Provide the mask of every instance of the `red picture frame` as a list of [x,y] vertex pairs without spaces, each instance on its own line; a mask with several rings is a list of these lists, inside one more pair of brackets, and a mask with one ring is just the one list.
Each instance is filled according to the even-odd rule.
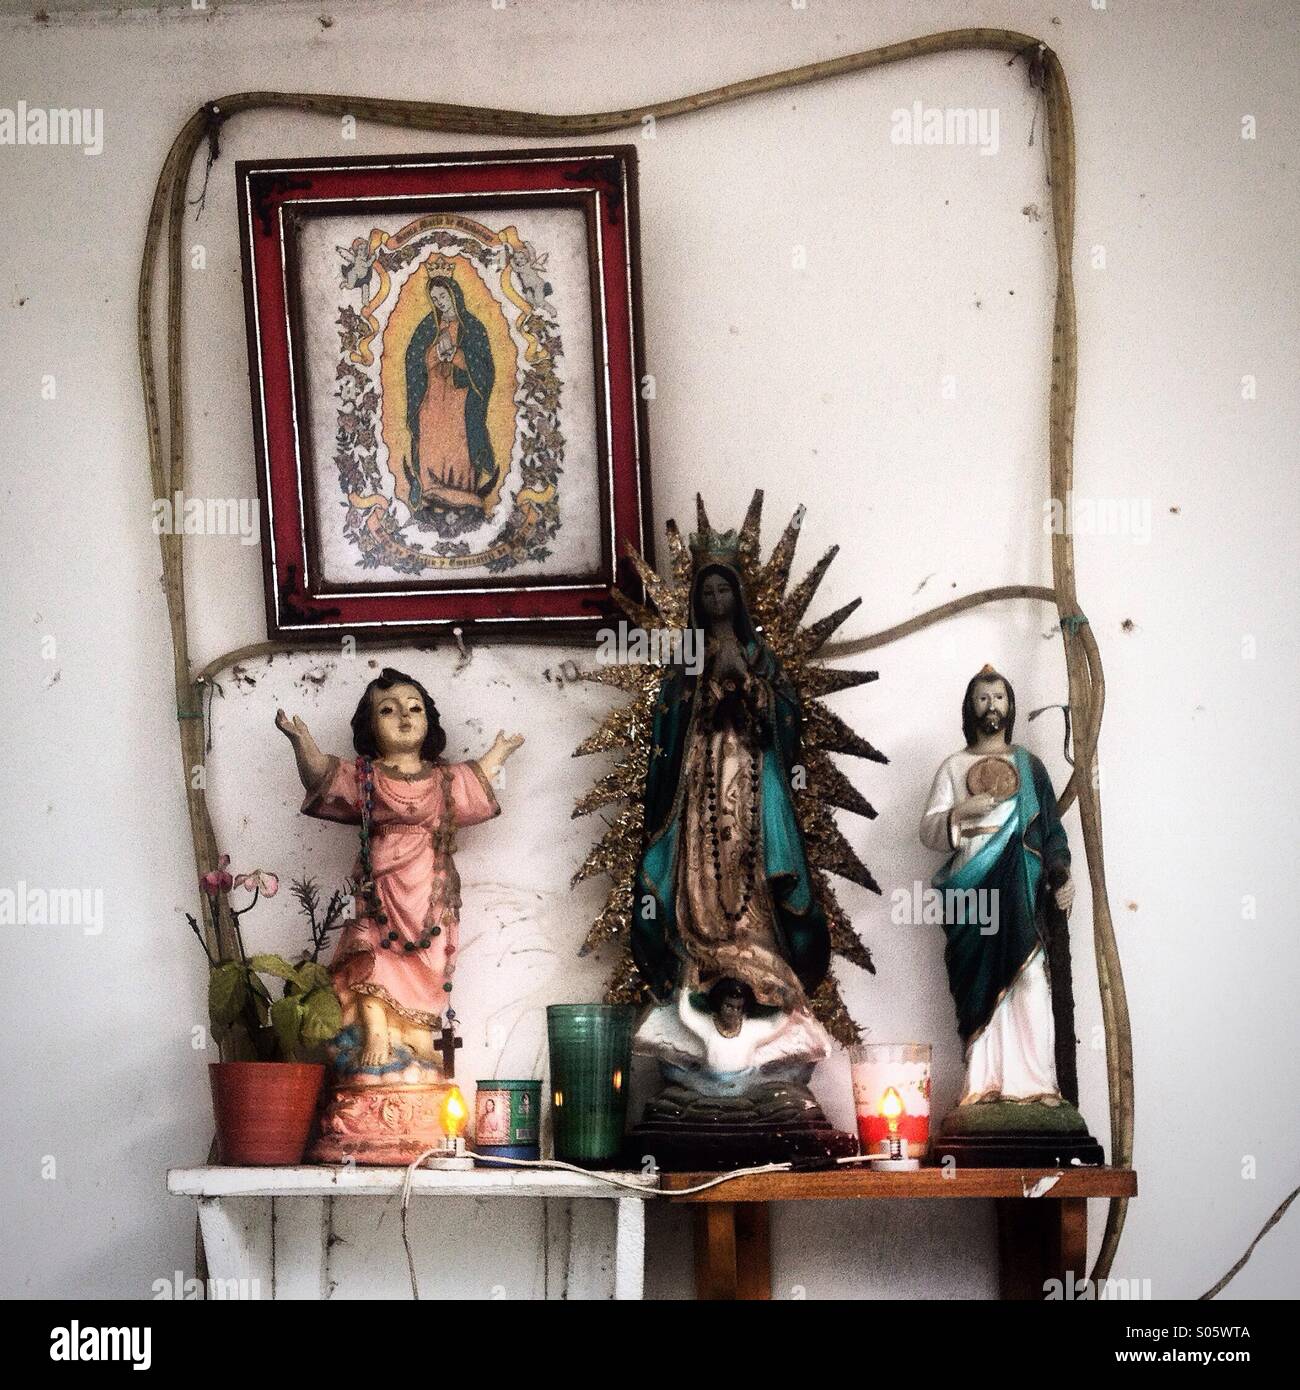
[[[653,560],[641,314],[635,147],[238,162],[236,167],[268,636],[287,641],[334,633],[372,641],[401,642],[461,628],[465,635],[564,638],[592,633],[615,613],[610,591],[639,589],[624,544]],[[528,226],[564,229],[564,312],[546,258],[526,237]]]

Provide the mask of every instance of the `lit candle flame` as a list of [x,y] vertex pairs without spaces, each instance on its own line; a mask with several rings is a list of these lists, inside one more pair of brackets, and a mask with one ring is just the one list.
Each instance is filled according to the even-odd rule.
[[444,1100],[442,1112],[443,1125],[446,1135],[453,1139],[460,1137],[465,1127],[468,1117],[468,1111],[461,1092],[458,1086],[453,1085]]
[[905,1107],[896,1089],[891,1086],[885,1092],[880,1103],[878,1113],[886,1119],[891,1133],[897,1130],[899,1119],[905,1112]]

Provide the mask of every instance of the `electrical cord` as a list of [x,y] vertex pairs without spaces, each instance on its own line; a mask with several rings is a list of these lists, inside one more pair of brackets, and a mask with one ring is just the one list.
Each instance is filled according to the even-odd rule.
[[[647,1181],[638,1182],[609,1173],[588,1169],[556,1159],[531,1160],[474,1154],[475,1163],[505,1167],[570,1172],[603,1182],[610,1186],[636,1192],[645,1198],[679,1198],[698,1194],[738,1178],[783,1172],[808,1171],[829,1171],[836,1167],[865,1163],[880,1155],[857,1155],[832,1159],[793,1160],[732,1170],[687,1188],[665,1189],[648,1185],[654,1175],[646,1174]],[[420,1301],[418,1282],[408,1228],[408,1212],[415,1174],[425,1161],[444,1151],[431,1147],[418,1155],[406,1167],[401,1190],[401,1230],[406,1256],[413,1300]]]

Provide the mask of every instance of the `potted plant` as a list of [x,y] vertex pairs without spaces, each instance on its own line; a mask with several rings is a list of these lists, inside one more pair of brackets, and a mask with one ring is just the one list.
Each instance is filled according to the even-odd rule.
[[[274,897],[279,887],[277,876],[260,871],[235,876],[228,873],[229,856],[222,855],[217,870],[202,876],[200,884],[211,918],[213,940],[220,942],[222,906],[228,915],[238,957],[225,959],[213,954],[195,917],[186,915],[209,960],[209,1013],[213,1034],[220,1044],[222,1060],[209,1065],[219,1163],[234,1165],[291,1165],[302,1161],[324,1078],[323,1045],[342,1028],[341,1012],[328,973],[317,957],[331,930],[338,925],[345,898],[336,892],[318,919],[319,891],[311,879],[293,883],[293,891],[312,927],[312,945],[295,964],[274,953],[246,954],[240,920],[262,897]],[[252,892],[252,898],[241,910],[231,907],[228,895],[234,888]]]

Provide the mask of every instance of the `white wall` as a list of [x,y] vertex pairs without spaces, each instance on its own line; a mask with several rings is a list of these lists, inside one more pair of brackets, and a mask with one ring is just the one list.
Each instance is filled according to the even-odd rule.
[[[1079,590],[1107,664],[1109,698],[1101,753],[1110,889],[1134,1022],[1140,1183],[1114,1275],[1150,1280],[1155,1297],[1196,1296],[1233,1262],[1296,1178],[1294,823],[1297,546],[1296,5],[1069,1],[896,5],[510,2],[222,6],[207,11],[0,19],[0,102],[103,107],[104,152],[0,147],[0,321],[5,337],[5,795],[0,800],[0,884],[102,888],[104,931],[7,926],[0,1289],[11,1295],[148,1296],[151,1282],[192,1266],[192,1210],[162,1190],[167,1166],[202,1161],[211,1134],[203,1054],[190,1045],[205,1012],[203,964],[181,914],[196,907],[135,358],[135,282],[149,196],[174,131],[204,100],[248,87],[343,91],[561,112],[646,102],[967,22],[1040,33],[1064,58],[1078,131],[1079,493],[1150,505],[1151,537],[1079,536]],[[808,505],[803,561],[840,542],[820,612],[861,592],[860,634],[987,584],[1050,581],[1043,499],[1051,260],[1044,168],[1023,70],[992,54],[912,63],[672,122],[639,143],[655,516],[687,518],[699,483],[716,520],[738,519],[753,485],[768,489],[769,536],[800,500]],[[502,820],[465,838],[465,1076],[540,1066],[545,1002],[595,997],[600,965],[573,957],[601,890],[565,886],[589,839],[568,811],[590,767],[568,760],[601,697],[542,679],[564,652],[518,646],[479,650],[461,675],[446,651],[375,653],[418,670],[437,693],[459,751],[505,724],[527,733]],[[881,817],[845,827],[887,889],[931,873],[914,828],[933,767],[957,745],[960,689],[986,659],[1015,675],[1024,711],[1066,696],[1052,611],[1023,603],[984,610],[873,653],[882,679],[836,704],[893,758],[889,767],[848,768]],[[501,147],[507,142],[365,128],[348,144],[333,120],[254,114],[226,126],[204,213],[186,239],[207,248],[207,270],[185,275],[191,486],[213,496],[247,496],[254,489],[233,174],[235,158]],[[307,655],[258,664],[217,703],[210,771],[218,836],[237,864],[339,880],[351,859],[347,835],[301,819],[290,755],[271,726],[277,702],[304,714],[325,744],[340,748],[365,670]],[[992,1294],[992,1212],[950,1204],[775,1210],[775,1295]],[[889,903],[846,886],[842,898],[879,962],[876,977],[843,971],[845,998],[874,1038],[934,1040],[938,1110],[956,1098],[958,1054],[938,929],[890,926]],[[191,647],[197,662],[263,634],[259,549],[216,537],[188,545]],[[913,102],[998,108],[1000,153],[891,145],[890,113]],[[1105,1139],[1105,1079],[1086,895],[1075,912],[1083,1109]],[[1295,1293],[1300,1233],[1294,1212],[1261,1245],[1230,1295]],[[651,1212],[652,1291],[689,1290],[689,1234],[680,1211]],[[246,920],[260,946],[294,948],[298,929],[285,894]],[[534,1266],[500,1241],[483,1278],[526,1295]],[[1048,717],[1019,731],[1061,781],[1060,723]],[[833,1115],[849,1123],[846,1068],[839,1060],[816,1083]]]

